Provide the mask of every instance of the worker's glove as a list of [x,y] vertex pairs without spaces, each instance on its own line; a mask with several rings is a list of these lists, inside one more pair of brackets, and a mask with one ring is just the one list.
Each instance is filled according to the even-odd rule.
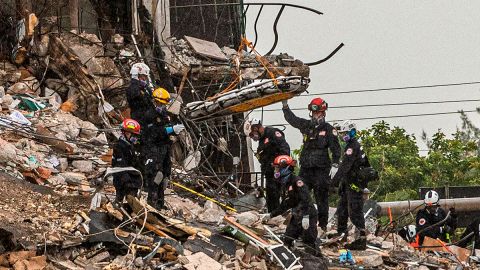
[[158,185],[160,185],[164,177],[164,176],[162,172],[163,171],[158,171],[154,179],[154,183]]
[[454,207],[452,207],[449,209],[450,213],[450,217],[454,219],[457,218],[457,213]]
[[333,163],[331,166],[331,169],[329,174],[331,179],[333,179],[336,174],[338,170],[338,165],[337,163]]
[[179,133],[185,129],[185,126],[182,124],[177,124],[173,126],[173,129],[174,133],[178,135]]
[[304,215],[302,221],[302,228],[306,230],[309,228],[310,223],[309,219],[309,215]]
[[262,222],[266,222],[267,221],[271,218],[271,214],[269,213],[265,213],[267,214],[260,214],[260,219]]
[[165,190],[168,185],[169,181],[170,181],[169,176],[168,178],[167,176],[163,178],[163,180],[162,185],[163,183],[163,189]]
[[178,135],[181,131],[185,129],[185,126],[182,124],[175,124],[177,125],[167,127],[165,128],[167,135],[174,133]]
[[282,100],[282,104],[283,108],[288,108],[288,100]]

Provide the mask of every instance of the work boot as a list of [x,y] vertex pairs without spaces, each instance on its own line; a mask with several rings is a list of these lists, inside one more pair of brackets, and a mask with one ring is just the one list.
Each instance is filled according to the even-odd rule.
[[359,238],[349,244],[346,244],[345,247],[346,249],[355,250],[366,250],[367,239],[366,238],[366,231],[361,229]]
[[309,245],[308,244],[305,248],[305,252],[312,255],[316,257],[321,257],[319,258],[323,257],[323,256],[320,250],[316,248],[314,248]]

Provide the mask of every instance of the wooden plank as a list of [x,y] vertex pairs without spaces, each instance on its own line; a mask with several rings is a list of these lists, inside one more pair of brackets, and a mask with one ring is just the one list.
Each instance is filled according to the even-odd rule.
[[188,36],[184,36],[185,39],[192,48],[194,51],[200,55],[218,60],[224,61],[228,61],[228,59],[216,43],[196,38]]
[[267,246],[271,245],[270,244],[270,243],[265,240],[261,238],[252,231],[251,230],[236,222],[233,218],[234,217],[224,216],[224,221],[225,221],[238,229],[244,233],[247,234],[258,241]]

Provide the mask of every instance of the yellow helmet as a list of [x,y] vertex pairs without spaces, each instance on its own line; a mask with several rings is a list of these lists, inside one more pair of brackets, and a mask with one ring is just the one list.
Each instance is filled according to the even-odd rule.
[[168,91],[163,88],[159,87],[160,88],[155,89],[152,95],[155,100],[160,103],[164,104],[168,104],[170,101],[170,95]]

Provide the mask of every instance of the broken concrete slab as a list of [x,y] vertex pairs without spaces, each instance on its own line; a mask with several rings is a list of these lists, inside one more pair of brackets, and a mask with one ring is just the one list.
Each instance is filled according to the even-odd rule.
[[67,183],[77,185],[88,185],[87,177],[82,173],[70,172],[65,172],[60,174],[65,180]]
[[194,51],[200,55],[222,61],[228,61],[227,57],[225,55],[220,48],[216,43],[188,36],[185,36],[185,39]]
[[89,160],[76,160],[72,162],[72,166],[76,169],[83,173],[91,173],[93,170],[93,162]]
[[198,215],[198,219],[203,222],[210,223],[218,223],[222,220],[226,213],[225,212],[221,207],[214,203],[210,201],[206,201],[205,203],[203,212]]
[[370,250],[367,250],[363,251],[351,251],[353,256],[357,263],[357,264],[361,265],[365,267],[378,267],[382,265],[383,265],[383,261],[382,256],[377,253]]
[[259,216],[258,212],[253,211],[250,211],[246,212],[240,213],[234,216],[238,223],[239,223],[246,226],[252,226],[252,225],[260,220],[260,216]]

